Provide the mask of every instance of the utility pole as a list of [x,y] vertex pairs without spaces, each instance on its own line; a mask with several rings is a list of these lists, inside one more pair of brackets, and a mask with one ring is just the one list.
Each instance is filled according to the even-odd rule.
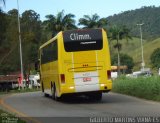
[[144,60],[144,56],[143,45],[142,32],[142,25],[144,25],[144,23],[140,23],[142,24],[137,24],[137,27],[138,25],[140,29],[140,33],[141,43],[141,50],[142,54],[141,52],[142,56],[142,61],[141,65],[142,67],[142,71],[144,71],[145,64]]
[[[18,0],[17,1],[18,15],[18,24],[19,38],[19,42],[20,56],[20,60],[21,74],[21,79],[22,81],[21,82],[23,88],[23,75],[24,77],[23,72],[23,65],[22,56],[22,52],[21,39],[21,34],[20,21],[19,8],[19,4]],[[19,89],[20,89],[20,88],[19,87]]]
[[117,48],[118,60],[117,71],[118,69],[118,75],[119,77],[121,73],[120,66],[120,57],[119,44],[119,36],[120,30],[118,33],[118,37],[117,41],[118,39],[117,44]]

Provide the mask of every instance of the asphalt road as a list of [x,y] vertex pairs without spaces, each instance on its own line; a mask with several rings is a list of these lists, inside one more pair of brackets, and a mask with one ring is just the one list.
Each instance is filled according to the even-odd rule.
[[[42,93],[40,92],[32,92],[30,93],[17,94],[6,98],[3,100],[5,104],[6,105],[14,109],[14,110],[11,111],[16,111],[20,113],[24,114],[29,117],[34,117],[34,119],[38,119],[38,121],[45,122],[46,122],[46,119],[41,119],[43,116],[43,118],[50,117],[78,117],[82,120],[84,119],[79,117],[136,117],[145,116],[160,117],[160,103],[151,101],[148,101],[141,99],[124,95],[113,93],[109,93],[103,94],[103,98],[101,102],[96,102],[90,101],[85,98],[81,97],[73,98],[59,102],[57,102],[48,97],[44,97]],[[86,120],[85,118],[84,121]]]

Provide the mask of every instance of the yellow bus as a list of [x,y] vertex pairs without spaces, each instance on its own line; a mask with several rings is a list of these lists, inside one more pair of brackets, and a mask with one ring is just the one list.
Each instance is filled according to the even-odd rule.
[[61,31],[53,38],[45,43],[39,48],[40,60],[40,73],[42,92],[46,95],[50,95],[56,100],[64,95],[68,94],[72,94],[85,95],[91,99],[100,100],[102,99],[102,92],[109,92],[112,88],[111,73],[110,54],[109,50],[107,37],[106,32],[102,29],[79,29],[77,30]]

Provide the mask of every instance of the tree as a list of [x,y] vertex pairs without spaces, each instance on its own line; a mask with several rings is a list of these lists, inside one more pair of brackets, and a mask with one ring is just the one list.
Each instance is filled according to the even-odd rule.
[[22,37],[24,41],[25,42],[31,41],[30,42],[39,44],[40,43],[41,35],[41,26],[40,15],[35,12],[36,11],[30,10],[28,10],[22,13],[21,25],[22,31]]
[[[126,65],[128,68],[126,72],[128,73],[132,72],[133,66],[134,68],[134,63],[133,58],[126,54],[120,54],[120,59],[121,57],[120,61],[121,65]],[[112,61],[112,65],[116,65],[117,67],[117,63],[118,57],[117,59],[117,54],[116,54],[114,55],[113,55],[111,59]]]
[[[110,36],[109,35],[110,39],[110,42],[112,40],[116,40],[116,45],[115,43],[114,48],[117,48],[117,61],[118,59],[117,64],[117,65],[119,69],[120,63],[121,60],[120,59],[120,51],[122,46],[120,42],[118,42],[124,38],[127,40],[128,43],[128,39],[131,39],[131,37],[129,33],[130,30],[125,26],[118,26],[114,25],[110,30],[109,32]],[[118,74],[120,74],[120,70],[118,69]]]
[[0,3],[1,1],[4,5],[5,4],[5,0],[0,0]]
[[158,69],[159,67],[160,69],[160,48],[158,48],[154,50],[150,57],[151,62],[152,66]]
[[79,24],[77,25],[83,25],[85,29],[86,28],[98,28],[103,27],[107,25],[107,21],[106,18],[101,18],[96,14],[95,14],[91,16],[87,15],[84,15],[84,17],[79,19]]
[[[16,71],[20,71],[20,67],[19,50],[18,28],[17,18],[18,12],[16,9],[15,9],[11,10],[5,15],[5,21],[7,24],[0,26],[1,27],[0,30],[6,25],[6,30],[4,34],[4,40],[0,48],[0,58],[1,56],[0,63],[0,73],[8,73]],[[31,65],[34,65],[34,62],[37,61],[38,57],[38,49],[42,38],[41,31],[42,33],[41,22],[39,16],[36,12],[32,10],[30,10],[23,12],[21,17],[20,15],[21,32],[22,42],[23,62],[24,67],[24,71],[25,73],[29,69]],[[2,19],[1,17],[0,20]]]
[[28,10],[22,13],[21,21],[21,25],[22,41],[23,58],[24,69],[25,71],[29,71],[31,67],[38,59],[38,49],[40,45],[41,41],[42,35],[41,36],[42,30],[41,25],[40,16],[39,14],[32,10]]
[[1,9],[0,11],[0,45],[1,45],[5,38],[5,36],[7,25],[7,23],[6,20],[7,22],[6,15]]
[[[116,26],[115,24],[110,30],[111,34],[111,38],[112,40],[116,40],[117,42],[115,46],[113,47],[116,48],[117,48],[117,61],[118,59],[117,64],[118,68],[119,68],[120,64],[120,54],[121,44],[119,42],[120,39],[122,39],[122,29],[121,28]],[[118,69],[118,73],[119,75],[120,73],[120,69]]]
[[14,55],[14,53],[17,54],[18,52],[18,47],[17,43],[18,39],[18,34],[17,17],[17,12],[19,12],[15,9],[12,10],[11,10],[4,16],[6,16],[4,20],[2,21],[6,23],[7,24],[3,24],[2,28],[5,27],[6,29],[5,33],[2,47],[3,51],[2,51],[3,56],[1,56],[0,65],[4,65],[3,69],[1,70],[4,71],[12,71],[13,69],[17,69],[18,65],[17,67],[17,62],[14,62],[17,57],[17,56]]
[[77,28],[75,24],[75,22],[74,17],[76,16],[70,13],[65,15],[64,12],[64,10],[63,10],[60,12],[55,16],[56,15],[48,15],[46,16],[47,20],[43,22],[43,25],[46,29],[47,30],[52,32],[52,36],[56,35],[58,32],[68,30],[75,29]]
[[5,6],[5,0],[0,0],[0,3],[3,3]]
[[135,10],[131,10],[119,13],[120,14],[115,14],[112,16],[107,17],[108,23],[110,23],[112,26],[113,24],[120,25],[125,25],[131,30],[131,34],[135,37],[138,37],[139,39],[139,31],[137,31],[138,29],[136,25],[138,23],[145,23],[145,29],[143,31],[143,38],[148,40],[153,39],[159,38],[160,32],[160,19],[159,14],[160,10],[160,6],[154,7],[156,6],[152,6],[144,7],[144,6],[140,8]]
[[[5,7],[5,0],[0,0],[0,4],[1,2]],[[1,12],[2,8],[0,5],[0,10]]]
[[3,49],[1,49],[3,53],[2,52],[3,56],[2,56],[0,61],[0,65],[3,63],[7,63],[8,57],[16,48],[17,46],[18,35],[18,31],[14,29],[17,29],[17,11],[16,9],[12,9],[14,10],[10,10],[6,15],[5,13],[5,18],[3,18],[1,17],[3,24],[3,26],[1,26],[2,28],[0,28],[1,31],[3,29],[3,33],[4,35],[1,34],[0,38],[2,35],[3,37],[3,41],[1,42],[0,40],[0,42],[4,44],[2,46],[1,48]]
[[123,38],[125,38],[128,44],[129,39],[132,39],[132,37],[130,33],[130,29],[128,29],[125,25],[123,26],[122,27],[122,34]]

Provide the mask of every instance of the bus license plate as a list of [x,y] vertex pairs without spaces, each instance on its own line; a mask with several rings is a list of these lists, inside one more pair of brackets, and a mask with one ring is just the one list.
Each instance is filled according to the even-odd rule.
[[91,81],[91,78],[89,77],[84,77],[83,80],[83,82],[87,82]]

